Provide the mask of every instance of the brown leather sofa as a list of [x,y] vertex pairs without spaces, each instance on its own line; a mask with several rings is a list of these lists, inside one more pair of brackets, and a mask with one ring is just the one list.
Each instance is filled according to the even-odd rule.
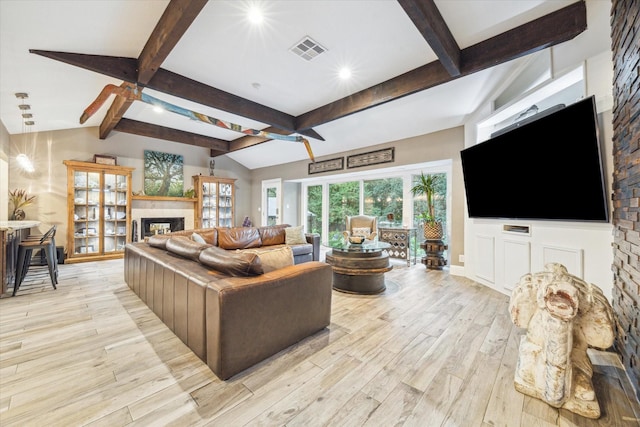
[[[173,233],[145,242],[129,243],[125,248],[125,282],[177,336],[222,379],[227,379],[328,326],[330,322],[332,279],[331,267],[326,263],[315,261],[302,262],[261,274],[253,260],[245,275],[235,274],[237,265],[245,265],[248,258],[255,260],[256,255],[234,250],[222,250],[214,244],[211,230],[199,230],[208,243],[197,243],[188,238],[190,231]],[[222,268],[216,270],[200,261],[217,261]],[[267,237],[278,232],[268,227],[262,233]],[[220,271],[229,269],[232,273]]]

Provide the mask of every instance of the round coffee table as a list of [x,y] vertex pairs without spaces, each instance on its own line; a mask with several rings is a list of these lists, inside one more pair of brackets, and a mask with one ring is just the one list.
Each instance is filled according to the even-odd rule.
[[385,242],[368,242],[361,244],[339,243],[324,245],[333,249],[326,254],[326,262],[332,266],[333,272],[333,288],[343,292],[361,294],[377,294],[385,290],[384,274],[392,269],[389,260],[389,254],[385,251],[392,246]]

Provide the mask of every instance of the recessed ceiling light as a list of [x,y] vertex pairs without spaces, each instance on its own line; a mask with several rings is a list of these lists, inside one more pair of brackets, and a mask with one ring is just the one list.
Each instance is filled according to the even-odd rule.
[[264,17],[260,8],[259,7],[254,5],[249,8],[248,14],[248,18],[251,22],[255,24],[259,24],[263,22],[264,18]]
[[158,106],[154,106],[153,109],[154,112],[157,113],[162,113],[164,111],[162,107]]
[[339,72],[339,77],[344,80],[349,79],[351,76],[351,70],[347,67],[343,67]]

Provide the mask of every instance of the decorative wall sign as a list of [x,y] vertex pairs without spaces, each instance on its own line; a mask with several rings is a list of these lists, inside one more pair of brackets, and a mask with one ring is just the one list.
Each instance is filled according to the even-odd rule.
[[116,165],[117,163],[117,158],[114,156],[98,154],[94,154],[94,163],[106,165]]
[[344,157],[339,157],[341,158],[336,158],[322,161],[318,161],[314,163],[309,163],[308,170],[308,174],[313,174],[344,169]]
[[383,163],[394,162],[394,147],[391,147],[366,153],[348,156],[347,157],[347,168],[354,168],[366,166]]
[[165,153],[148,150],[144,150],[144,191],[146,196],[168,196],[183,197],[184,178],[183,173],[183,155]]

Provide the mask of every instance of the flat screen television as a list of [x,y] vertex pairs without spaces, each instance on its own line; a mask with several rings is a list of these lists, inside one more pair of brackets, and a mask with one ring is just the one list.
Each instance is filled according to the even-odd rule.
[[598,135],[598,128],[594,97],[587,98],[531,121],[476,145],[460,151],[469,218],[479,218],[603,222],[609,221],[608,194],[605,183],[602,152]]

